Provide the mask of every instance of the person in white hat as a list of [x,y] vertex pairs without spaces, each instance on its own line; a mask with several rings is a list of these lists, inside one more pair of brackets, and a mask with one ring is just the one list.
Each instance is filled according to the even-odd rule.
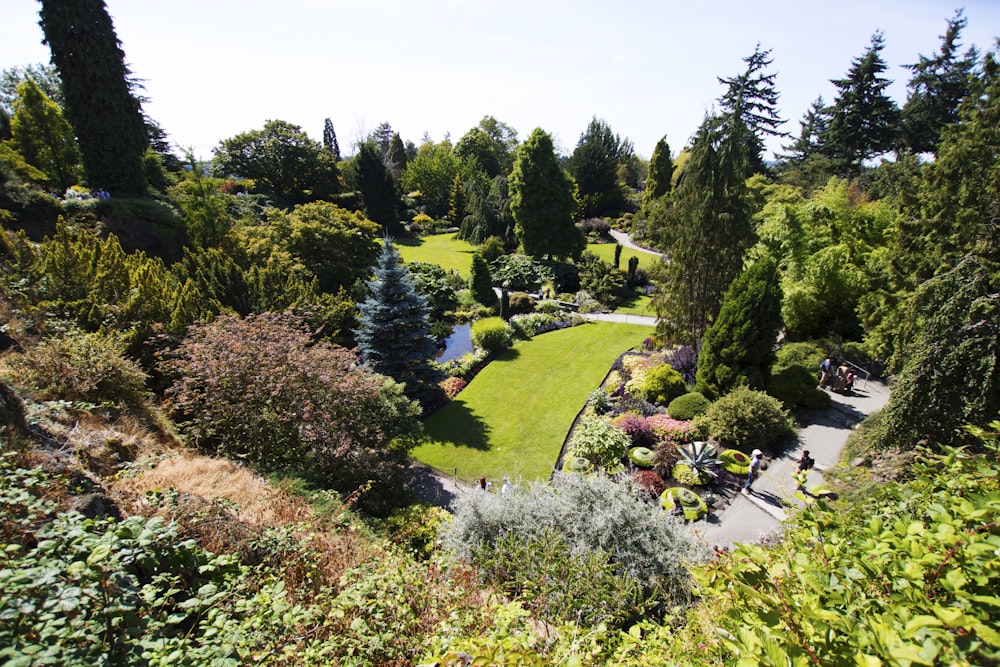
[[762,457],[762,451],[758,449],[752,450],[750,466],[746,482],[742,490],[743,494],[749,495],[752,484],[759,471]]

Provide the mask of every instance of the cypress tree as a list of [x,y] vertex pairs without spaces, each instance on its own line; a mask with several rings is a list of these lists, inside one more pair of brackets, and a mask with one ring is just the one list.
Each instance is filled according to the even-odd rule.
[[330,118],[326,118],[324,122],[323,139],[323,148],[332,154],[334,158],[337,162],[341,161],[341,157],[339,145],[334,128],[333,124]]
[[642,196],[642,209],[647,209],[653,201],[662,197],[670,192],[675,167],[670,152],[670,148],[664,135],[657,143],[651,156],[646,180],[645,189]]
[[782,291],[776,263],[768,256],[755,262],[732,283],[727,291],[717,319],[705,334],[698,362],[697,377],[698,390],[709,396],[723,396],[738,385],[746,385],[753,389],[762,389],[766,386],[775,357],[774,346],[782,323],[781,316]]
[[386,237],[372,280],[367,283],[368,297],[359,304],[358,328],[355,332],[355,340],[364,360],[377,372],[405,384],[406,396],[426,402],[443,376],[431,361],[437,350],[436,342],[430,332],[430,308],[425,297],[418,292],[413,279],[404,265],[390,238]]
[[104,0],[41,0],[40,24],[51,52],[52,62],[59,72],[65,97],[65,113],[75,130],[88,183],[93,188],[103,188],[114,194],[140,196],[146,194],[147,182],[144,167],[144,158],[149,142],[139,102],[130,90],[129,73]]
[[491,276],[487,262],[479,252],[475,252],[472,258],[470,286],[472,294],[476,301],[486,306],[493,306],[497,304],[498,298],[493,288]]
[[362,193],[367,217],[371,220],[379,223],[389,232],[402,230],[399,221],[399,197],[395,181],[383,162],[378,145],[370,141],[361,143],[356,161],[358,186]]

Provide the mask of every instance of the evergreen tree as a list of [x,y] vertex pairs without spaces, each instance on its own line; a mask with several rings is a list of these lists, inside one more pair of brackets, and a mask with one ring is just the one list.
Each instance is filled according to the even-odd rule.
[[642,205],[644,210],[648,209],[653,201],[662,197],[669,193],[671,189],[673,174],[675,167],[670,152],[670,148],[664,135],[657,143],[651,156],[644,190],[642,198]]
[[398,231],[402,228],[399,223],[399,206],[400,200],[395,181],[385,166],[377,145],[369,141],[361,144],[356,159],[357,184],[362,193],[367,217],[372,220],[381,224],[387,231]]
[[131,92],[123,54],[104,0],[41,0],[40,22],[55,65],[63,83],[66,116],[74,127],[81,152],[88,185],[117,194],[139,196],[146,194],[147,183],[144,166],[144,158],[149,142],[138,99]]
[[341,162],[341,156],[339,144],[334,128],[333,124],[330,118],[326,118],[324,122],[323,139],[323,148],[332,154],[336,162]]
[[662,332],[672,340],[699,345],[702,335],[718,313],[723,295],[731,282],[742,270],[745,251],[754,243],[754,233],[746,190],[746,147],[738,118],[708,117],[698,130],[690,150],[690,155],[668,205],[654,207],[649,220],[651,236],[657,238],[668,260],[656,266],[658,290],[653,299]]
[[408,157],[405,146],[398,133],[394,133],[391,140],[386,162],[387,162],[387,167],[393,175],[394,178],[398,181],[406,167],[408,161]]
[[896,146],[899,109],[885,91],[892,82],[881,75],[888,67],[880,55],[885,45],[882,32],[876,32],[871,39],[871,44],[862,56],[854,60],[845,79],[830,80],[839,91],[830,111],[829,125],[823,142],[842,170],[849,175],[860,171],[863,161],[891,150]]
[[497,304],[498,298],[492,284],[492,280],[488,264],[480,253],[476,252],[472,256],[470,286],[473,298],[478,302],[486,306],[493,306]]
[[466,191],[460,174],[455,174],[449,196],[449,201],[448,218],[454,223],[464,220],[467,207]]
[[738,118],[748,133],[746,138],[747,142],[748,176],[754,173],[764,173],[766,170],[763,158],[764,136],[788,136],[778,129],[785,121],[778,115],[777,108],[779,96],[775,86],[775,73],[765,73],[773,61],[770,57],[771,50],[762,51],[758,42],[753,55],[743,59],[747,66],[744,72],[736,76],[728,78],[718,78],[719,82],[727,86],[727,90],[719,101],[724,115]]
[[779,168],[785,176],[785,180],[791,180],[788,176],[789,172],[799,172],[808,184],[817,186],[825,183],[834,172],[833,164],[823,143],[827,135],[829,120],[829,111],[821,95],[813,102],[800,121],[800,133],[796,140],[783,148],[786,152],[782,157]]
[[697,377],[698,390],[707,396],[721,397],[737,386],[746,385],[753,389],[764,389],[770,376],[770,370],[775,358],[775,343],[782,324],[781,315],[782,295],[777,264],[768,255],[755,262],[734,281],[726,292],[718,318],[706,332],[698,360]]
[[907,314],[909,303],[921,283],[949,271],[964,257],[975,257],[988,266],[1000,265],[1000,235],[996,223],[1000,213],[1000,182],[996,177],[997,154],[1000,150],[1000,65],[992,53],[983,58],[980,74],[972,79],[970,93],[960,106],[958,122],[945,127],[942,131],[935,161],[924,166],[916,198],[904,198],[901,212],[890,235],[891,245],[878,256],[881,261],[872,265],[876,287],[862,302],[861,314],[866,330],[866,341],[879,357],[889,362],[890,369],[898,371],[906,361],[905,353],[913,336],[913,320]]
[[567,162],[567,168],[576,181],[580,203],[580,216],[584,218],[619,212],[624,202],[624,194],[618,180],[618,167],[631,156],[633,151],[631,141],[623,140],[613,133],[606,122],[595,117],[581,135],[576,148]]
[[1000,407],[1000,301],[995,276],[992,281],[988,270],[978,259],[966,258],[950,271],[926,282],[917,291],[908,315],[910,320],[917,323],[917,332],[907,354],[907,358],[879,424],[879,436],[883,446],[907,450],[921,440],[950,445],[960,444],[966,437],[961,430],[963,424],[984,424],[995,418]]
[[914,72],[908,84],[909,94],[901,116],[901,137],[903,145],[914,153],[935,152],[941,128],[958,121],[958,106],[969,92],[969,77],[978,58],[975,47],[971,47],[961,58],[958,54],[961,31],[966,27],[967,21],[961,9],[948,22],[946,33],[940,37],[942,41],[940,54],[934,53],[930,58],[920,55],[917,63],[904,66]]
[[14,114],[11,120],[11,132],[15,146],[27,162],[45,173],[49,184],[57,188],[60,192],[77,183],[77,174],[80,158],[72,127],[57,106],[32,79],[28,79],[18,87],[19,96],[14,105]]
[[519,149],[509,180],[510,208],[515,224],[515,232],[525,252],[534,257],[578,258],[586,246],[584,236],[574,223],[575,204],[573,179],[564,171],[555,154],[551,137],[538,127]]
[[437,350],[436,341],[430,333],[430,310],[426,298],[417,291],[415,284],[390,238],[386,237],[372,280],[367,283],[368,297],[359,304],[358,328],[355,332],[355,339],[363,358],[375,371],[405,384],[405,394],[426,404],[443,375],[431,362]]

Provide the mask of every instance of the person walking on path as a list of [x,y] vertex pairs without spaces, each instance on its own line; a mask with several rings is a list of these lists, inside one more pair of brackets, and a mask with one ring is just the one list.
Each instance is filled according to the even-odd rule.
[[743,493],[748,495],[750,493],[752,484],[758,473],[760,468],[762,453],[760,449],[754,449],[752,453],[750,465],[746,482],[742,490]]

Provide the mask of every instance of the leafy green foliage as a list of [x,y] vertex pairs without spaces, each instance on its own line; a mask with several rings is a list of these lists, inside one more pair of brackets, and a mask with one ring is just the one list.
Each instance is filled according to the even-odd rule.
[[687,392],[687,386],[682,375],[669,364],[661,364],[647,370],[642,386],[642,391],[647,400],[656,404],[665,405]]
[[811,368],[798,364],[792,364],[773,374],[769,379],[766,389],[767,393],[780,401],[785,409],[792,410],[800,407],[817,409],[828,407],[831,401],[830,395],[817,387],[817,372]]
[[[455,507],[455,519],[442,533],[444,544],[458,556],[475,563],[491,552],[495,568],[503,557],[518,555],[501,552],[499,548],[510,535],[519,540],[540,539],[544,536],[559,536],[571,554],[588,558],[596,556],[621,567],[620,573],[640,586],[649,602],[665,603],[682,599],[685,593],[686,574],[680,563],[696,554],[690,544],[680,535],[670,516],[653,509],[624,485],[599,476],[557,475],[552,482],[533,483],[513,494],[467,494],[459,498]],[[521,564],[512,562],[507,566],[530,575],[530,571]],[[549,570],[545,578],[551,577],[555,571]]]
[[595,255],[585,251],[581,256],[577,264],[579,275],[580,288],[587,292],[604,306],[612,306],[616,303],[625,287],[625,276],[610,264],[602,260]]
[[618,428],[609,420],[602,417],[598,417],[583,424],[575,430],[570,440],[569,445],[576,456],[586,458],[599,467],[623,459],[627,454],[632,442],[629,436],[622,429]]
[[889,483],[876,488],[855,506],[835,506],[819,500],[787,530],[781,543],[769,550],[761,546],[741,545],[730,555],[695,570],[701,596],[711,607],[711,633],[722,640],[707,640],[705,658],[733,662],[738,654],[740,665],[789,664],[877,664],[886,658],[900,664],[991,664],[1000,659],[998,587],[1000,576],[995,566],[998,540],[993,520],[998,510],[997,432],[1000,423],[994,422],[992,434],[978,431],[989,454],[973,455],[968,451],[948,449],[941,455],[922,454],[910,471],[916,478],[908,484]]
[[274,195],[289,203],[302,202],[334,195],[341,191],[340,175],[333,155],[324,149],[320,143],[310,139],[300,126],[281,120],[268,120],[261,129],[248,131],[221,141],[214,151],[213,168],[214,175],[222,177],[233,175],[253,180],[256,190]]
[[80,159],[79,151],[72,127],[56,104],[47,96],[33,79],[28,79],[18,87],[18,98],[14,104],[14,113],[11,119],[11,131],[15,147],[28,163],[44,172],[46,182],[60,192],[77,183]]
[[541,285],[554,279],[554,274],[550,268],[529,256],[522,254],[513,254],[511,255],[502,255],[491,263],[492,283],[510,290],[521,290],[537,292]]
[[698,419],[703,420],[710,434],[722,443],[746,451],[756,448],[764,448],[793,433],[788,416],[778,400],[761,391],[753,390],[747,387],[738,387],[728,394],[714,402]]
[[472,558],[483,581],[497,586],[509,596],[517,599],[539,619],[547,622],[572,620],[588,625],[604,623],[617,627],[634,617],[642,606],[642,592],[638,582],[624,574],[621,565],[610,561],[608,554],[601,550],[584,553],[574,553],[564,537],[550,527],[538,533],[523,534],[511,531],[502,535],[495,544],[484,544],[472,553]]
[[121,334],[100,332],[92,333],[72,331],[61,336],[49,338],[30,348],[23,355],[10,357],[11,372],[16,383],[33,389],[42,400],[56,400],[121,403],[132,406],[138,406],[146,396],[146,375],[137,362],[125,356],[125,340]]
[[480,252],[473,253],[471,268],[470,286],[472,294],[476,301],[486,306],[492,306],[496,304],[498,300],[498,296],[493,288],[491,275],[489,269],[488,263]]
[[472,340],[474,345],[489,352],[497,352],[512,346],[512,329],[501,317],[488,317],[477,320],[472,327]]
[[266,469],[293,467],[312,472],[328,486],[350,493],[369,480],[380,480],[373,492],[391,492],[411,435],[417,431],[419,407],[404,397],[400,385],[357,368],[356,359],[348,350],[312,339],[293,317],[265,314],[242,319],[223,315],[210,324],[193,327],[174,355],[163,362],[163,370],[176,378],[167,393],[184,432],[202,449],[237,458]]
[[711,403],[704,395],[699,392],[689,392],[671,400],[667,407],[668,414],[675,419],[682,420],[686,420],[693,419],[707,410]]

